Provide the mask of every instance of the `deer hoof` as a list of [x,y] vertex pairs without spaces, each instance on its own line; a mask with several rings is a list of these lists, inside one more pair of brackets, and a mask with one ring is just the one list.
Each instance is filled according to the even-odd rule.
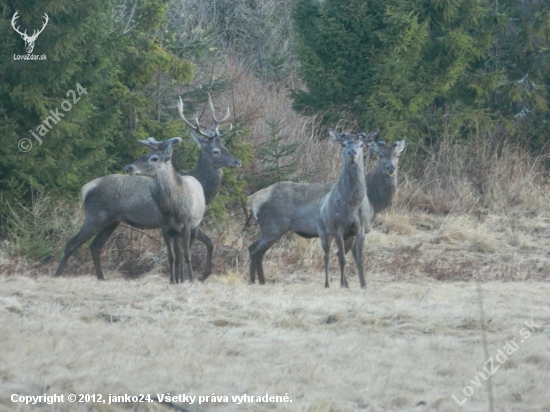
[[200,272],[202,273],[198,276],[198,280],[201,282],[204,282],[208,277],[211,273],[209,272]]

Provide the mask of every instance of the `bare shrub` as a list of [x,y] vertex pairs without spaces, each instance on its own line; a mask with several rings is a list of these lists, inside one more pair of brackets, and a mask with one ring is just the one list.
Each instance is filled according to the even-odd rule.
[[523,213],[537,213],[544,205],[548,182],[548,172],[544,170],[544,163],[539,156],[535,157],[517,145],[507,140],[496,142],[488,136],[482,137],[473,136],[470,140],[465,141],[455,137],[443,137],[434,147],[423,147],[419,145],[410,152],[405,153],[400,170],[401,186],[397,206],[408,211],[417,210],[446,214],[452,213],[481,215],[489,213],[500,213],[521,207]]

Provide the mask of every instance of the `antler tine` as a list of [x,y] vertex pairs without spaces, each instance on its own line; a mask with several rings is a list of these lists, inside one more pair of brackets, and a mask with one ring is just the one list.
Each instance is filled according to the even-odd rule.
[[216,137],[220,139],[228,135],[237,129],[234,129],[233,124],[231,124],[230,127],[229,131],[223,134],[220,134],[219,130],[220,129],[216,128]]
[[20,26],[19,25],[16,29],[15,25],[16,21],[19,16],[18,17],[18,12],[17,10],[12,18],[12,19],[11,23],[13,28],[16,32],[22,36],[26,35],[26,29],[24,33],[20,32],[19,29]]
[[42,27],[39,31],[33,30],[33,34],[31,37],[33,40],[37,38],[40,33],[44,30],[49,20],[48,14],[44,13],[45,18],[45,22],[44,22]]
[[180,117],[185,124],[192,130],[202,136],[210,139],[213,136],[206,134],[200,130],[200,125],[197,117],[195,118],[196,124],[197,125],[194,125],[189,121],[185,118],[183,111],[183,102],[181,96],[179,98],[178,106],[178,110]]
[[224,122],[229,118],[230,114],[230,108],[228,104],[227,111],[227,112],[224,118],[220,120],[217,119],[215,115],[215,111],[211,96],[209,92],[208,91],[209,104],[211,108],[213,118],[217,128],[218,125]]

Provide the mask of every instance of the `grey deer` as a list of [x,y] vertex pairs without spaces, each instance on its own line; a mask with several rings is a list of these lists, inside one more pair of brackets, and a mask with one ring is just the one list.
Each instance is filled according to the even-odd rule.
[[340,178],[333,185],[321,202],[317,226],[318,233],[324,253],[325,273],[325,288],[329,287],[328,265],[331,243],[334,238],[338,248],[338,257],[341,275],[341,287],[349,287],[345,273],[346,254],[344,242],[354,238],[352,250],[359,276],[361,288],[366,288],[366,283],[364,278],[362,252],[364,236],[370,231],[373,212],[368,202],[366,181],[364,169],[363,150],[365,144],[371,142],[378,133],[373,131],[368,135],[361,133],[355,135],[344,133],[338,134],[332,130],[328,130],[332,140],[342,146],[343,163]]
[[[318,238],[317,225],[321,202],[324,197],[330,190],[333,183],[314,184],[287,182],[279,182],[257,192],[248,197],[248,202],[254,217],[259,224],[261,233],[259,238],[249,246],[250,259],[249,276],[249,282],[254,284],[256,273],[260,284],[264,284],[265,280],[262,261],[265,254],[284,234],[291,231],[305,238]],[[367,194],[373,215],[373,220],[377,215],[391,204],[397,188],[397,174],[399,157],[405,146],[405,139],[389,145],[382,142],[368,144],[369,148],[377,155],[379,160],[375,166],[365,177],[367,184]],[[354,239],[349,239],[345,243],[346,253],[351,247]]]
[[[139,229],[160,229],[160,213],[149,192],[150,177],[113,174],[95,179],[83,186],[82,191],[85,219],[81,229],[76,235],[68,240],[54,276],[61,275],[70,256],[91,237],[95,236],[90,248],[97,278],[100,280],[104,279],[101,263],[101,256],[105,243],[122,221]],[[191,135],[200,148],[198,163],[194,170],[179,173],[195,177],[202,185],[207,206],[215,197],[219,191],[223,174],[221,167],[241,167],[241,161],[232,155],[220,140],[230,132],[221,135],[218,126],[227,120],[230,110],[221,121],[216,118],[212,100],[209,95],[209,102],[215,125],[214,131],[199,125],[197,118],[195,126],[186,119],[183,113],[183,101],[179,100],[178,111],[182,120],[191,130]],[[211,274],[213,245],[211,240],[200,228],[196,238],[207,246],[207,254],[205,268],[199,278],[201,282]],[[156,147],[149,147],[151,151],[157,151]]]
[[149,187],[153,199],[161,215],[160,223],[163,237],[166,243],[170,268],[170,283],[183,283],[183,264],[185,264],[189,281],[193,281],[193,273],[190,256],[190,247],[196,236],[206,208],[203,188],[198,180],[191,176],[181,176],[174,169],[171,161],[172,155],[172,146],[181,142],[182,138],[176,137],[163,142],[159,142],[151,138],[145,141],[140,139],[139,143],[153,149],[151,153],[144,155],[131,164],[124,167],[128,174],[137,176],[142,175],[153,177]]

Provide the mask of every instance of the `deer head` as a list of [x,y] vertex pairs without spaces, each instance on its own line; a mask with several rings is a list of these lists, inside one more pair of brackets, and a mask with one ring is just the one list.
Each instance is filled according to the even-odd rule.
[[130,175],[134,176],[135,175],[154,176],[161,170],[165,170],[171,167],[172,146],[181,142],[183,140],[179,137],[175,137],[164,141],[158,141],[152,137],[150,137],[146,140],[138,140],[138,143],[142,144],[150,149],[150,153],[144,155],[125,167],[126,172]]
[[18,12],[17,10],[12,19],[11,24],[13,28],[17,33],[21,35],[22,38],[25,42],[25,47],[28,54],[32,53],[35,45],[35,42],[39,34],[43,31],[47,24],[49,20],[48,14],[44,14],[45,20],[41,29],[39,30],[34,30],[31,36],[26,35],[26,29],[25,32],[21,32],[18,27],[15,26],[18,17]]
[[179,115],[183,122],[187,125],[194,140],[199,146],[204,154],[209,158],[211,163],[214,168],[229,167],[233,168],[241,166],[241,161],[231,154],[222,142],[222,138],[234,131],[232,123],[228,132],[221,134],[219,129],[219,125],[227,121],[230,115],[230,108],[228,106],[226,115],[220,120],[216,117],[215,110],[210,94],[208,94],[208,100],[214,122],[214,129],[207,128],[199,124],[198,116],[195,119],[195,125],[186,119],[183,111],[184,107],[181,97],[179,97],[178,108]]
[[376,153],[379,159],[379,169],[390,177],[395,177],[398,167],[399,158],[401,153],[405,147],[405,138],[401,141],[398,141],[389,146],[383,141],[373,142],[368,143],[369,148],[372,152]]
[[349,134],[344,132],[340,134],[330,129],[329,130],[329,134],[332,140],[343,147],[343,154],[353,165],[360,158],[362,162],[363,150],[364,145],[373,142],[378,133],[377,129],[367,134],[363,133],[360,133],[356,135]]

